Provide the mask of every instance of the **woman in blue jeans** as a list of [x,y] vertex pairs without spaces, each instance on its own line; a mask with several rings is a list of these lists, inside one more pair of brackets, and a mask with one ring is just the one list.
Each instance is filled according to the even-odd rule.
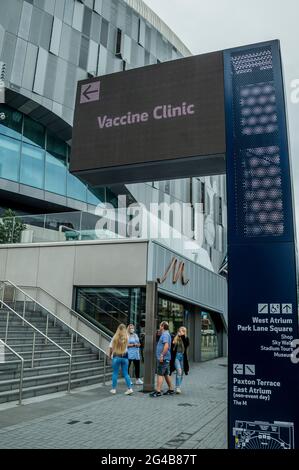
[[112,367],[113,371],[112,380],[112,388],[110,392],[113,394],[116,394],[116,390],[119,371],[121,369],[128,388],[125,394],[130,396],[133,392],[131,385],[131,380],[128,373],[128,366],[129,362],[128,357],[128,336],[125,324],[120,324],[114,336],[111,341],[110,346],[110,358],[112,358]]
[[178,331],[172,342],[171,358],[170,365],[170,373],[176,371],[176,393],[179,394],[181,393],[181,386],[183,379],[183,373],[188,376],[189,370],[189,365],[187,352],[189,345],[189,339],[187,336],[187,330],[183,325]]

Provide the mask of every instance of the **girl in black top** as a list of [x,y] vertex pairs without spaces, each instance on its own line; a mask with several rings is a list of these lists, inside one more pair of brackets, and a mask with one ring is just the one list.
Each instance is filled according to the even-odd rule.
[[176,370],[176,393],[181,394],[181,386],[183,378],[183,372],[188,376],[189,369],[189,365],[187,351],[190,343],[187,334],[187,329],[183,326],[179,328],[176,336],[174,338],[172,344],[171,358],[170,367],[170,373]]

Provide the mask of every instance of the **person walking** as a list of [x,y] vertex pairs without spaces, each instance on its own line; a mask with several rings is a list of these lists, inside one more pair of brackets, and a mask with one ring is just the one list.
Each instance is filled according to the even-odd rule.
[[158,341],[156,350],[157,368],[157,383],[156,390],[149,395],[152,397],[158,397],[162,396],[162,392],[161,390],[162,388],[164,377],[169,389],[163,393],[163,395],[174,395],[174,392],[171,381],[170,372],[171,348],[171,336],[169,332],[169,326],[167,322],[163,321],[160,325],[160,336]]
[[138,336],[135,331],[135,328],[133,324],[129,324],[127,329],[128,337],[128,357],[129,361],[128,365],[128,369],[130,372],[130,367],[132,363],[134,364],[134,368],[136,381],[136,385],[143,385],[143,382],[140,377],[140,350],[141,344]]
[[128,357],[128,336],[125,324],[120,324],[117,329],[117,330],[110,343],[110,348],[109,355],[112,360],[112,367],[113,371],[112,380],[112,388],[110,392],[113,394],[116,394],[116,390],[119,371],[120,367],[121,368],[123,376],[126,382],[128,388],[125,394],[130,396],[133,392],[131,385],[131,381],[130,377],[128,373],[128,366],[129,362]]
[[189,339],[187,335],[187,330],[185,326],[181,326],[178,331],[172,342],[171,354],[170,369],[170,374],[176,370],[176,393],[181,395],[181,386],[183,378],[183,371],[187,376],[189,372],[189,365],[187,351],[190,343]]

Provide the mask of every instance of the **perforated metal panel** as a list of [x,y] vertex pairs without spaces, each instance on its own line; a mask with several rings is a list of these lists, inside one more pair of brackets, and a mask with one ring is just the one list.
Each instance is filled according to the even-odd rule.
[[[233,166],[229,179],[229,191],[232,195],[234,208],[233,215],[234,237],[240,241],[273,237],[289,237],[293,230],[292,217],[286,218],[289,209],[286,202],[289,198],[290,189],[287,184],[289,177],[288,160],[281,150],[281,132],[285,125],[284,116],[280,114],[277,93],[279,89],[277,72],[274,68],[272,45],[244,49],[231,54],[229,63],[231,80],[232,107],[229,125],[235,138],[229,150],[234,155],[231,162]],[[287,218],[289,226],[286,225]]]

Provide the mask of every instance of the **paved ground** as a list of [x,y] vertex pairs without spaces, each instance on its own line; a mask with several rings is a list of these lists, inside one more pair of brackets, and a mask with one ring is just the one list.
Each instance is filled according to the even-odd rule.
[[50,399],[27,400],[23,406],[0,405],[0,448],[45,448],[132,449],[140,448],[147,449],[165,448],[169,449],[214,448],[226,448],[226,381],[227,368],[225,359],[219,359],[192,366],[190,375],[184,379],[182,395],[154,399],[138,391],[131,396],[124,396],[124,385],[120,385],[116,396],[109,395],[110,386],[96,387],[74,392],[69,395],[58,394]]

